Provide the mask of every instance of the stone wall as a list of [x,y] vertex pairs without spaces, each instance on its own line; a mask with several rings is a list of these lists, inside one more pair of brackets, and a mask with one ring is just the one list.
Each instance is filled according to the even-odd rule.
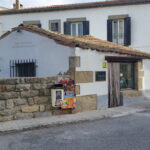
[[[37,78],[24,78],[4,79],[0,79],[0,121],[4,121],[22,119],[26,119],[40,117],[56,115],[64,113],[71,113],[68,111],[63,111],[59,108],[54,108],[52,107],[51,94],[51,87],[59,81],[59,77],[55,77]],[[66,79],[66,75],[65,77],[61,78],[62,79]]]

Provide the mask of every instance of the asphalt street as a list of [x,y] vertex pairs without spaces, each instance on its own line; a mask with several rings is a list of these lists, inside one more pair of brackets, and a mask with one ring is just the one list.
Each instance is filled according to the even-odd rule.
[[47,128],[34,130],[15,133],[12,133],[0,135],[0,150],[149,150],[150,148],[150,110],[145,112],[137,113],[132,115],[116,118],[109,119],[97,120],[90,122],[86,122],[64,125]]

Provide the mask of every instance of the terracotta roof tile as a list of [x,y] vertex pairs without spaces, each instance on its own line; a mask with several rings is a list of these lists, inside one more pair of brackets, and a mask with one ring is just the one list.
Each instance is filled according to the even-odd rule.
[[33,26],[32,26],[21,25],[17,27],[12,29],[12,31],[9,31],[4,34],[0,37],[0,40],[4,38],[10,34],[10,33],[15,31],[19,29],[35,33],[48,38],[52,39],[59,44],[65,45],[66,46],[75,47],[79,47],[83,49],[88,49],[95,50],[101,52],[110,52],[127,55],[144,58],[146,58],[150,59],[150,53],[146,52],[145,52],[128,47],[118,45],[114,43],[99,39],[92,36],[85,36],[79,37],[75,36],[65,35],[60,33],[54,32]]

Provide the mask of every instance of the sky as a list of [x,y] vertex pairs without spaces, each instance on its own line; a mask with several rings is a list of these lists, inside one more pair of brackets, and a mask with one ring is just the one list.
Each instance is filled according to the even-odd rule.
[[[23,7],[34,7],[39,6],[54,5],[64,4],[75,3],[85,2],[100,1],[105,1],[103,0],[20,0],[20,3],[23,4]],[[16,1],[14,0],[0,0],[0,6],[7,7],[7,8],[11,8],[13,3]]]

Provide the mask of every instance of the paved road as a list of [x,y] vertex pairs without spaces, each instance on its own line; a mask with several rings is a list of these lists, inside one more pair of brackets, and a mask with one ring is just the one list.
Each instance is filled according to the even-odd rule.
[[78,123],[74,124],[64,125],[56,127],[52,127],[48,128],[22,132],[18,133],[14,133],[2,135],[0,135],[0,150],[149,150],[150,148],[150,111],[146,111],[148,112],[137,113],[133,115],[117,118],[102,120],[98,120],[91,122]]

